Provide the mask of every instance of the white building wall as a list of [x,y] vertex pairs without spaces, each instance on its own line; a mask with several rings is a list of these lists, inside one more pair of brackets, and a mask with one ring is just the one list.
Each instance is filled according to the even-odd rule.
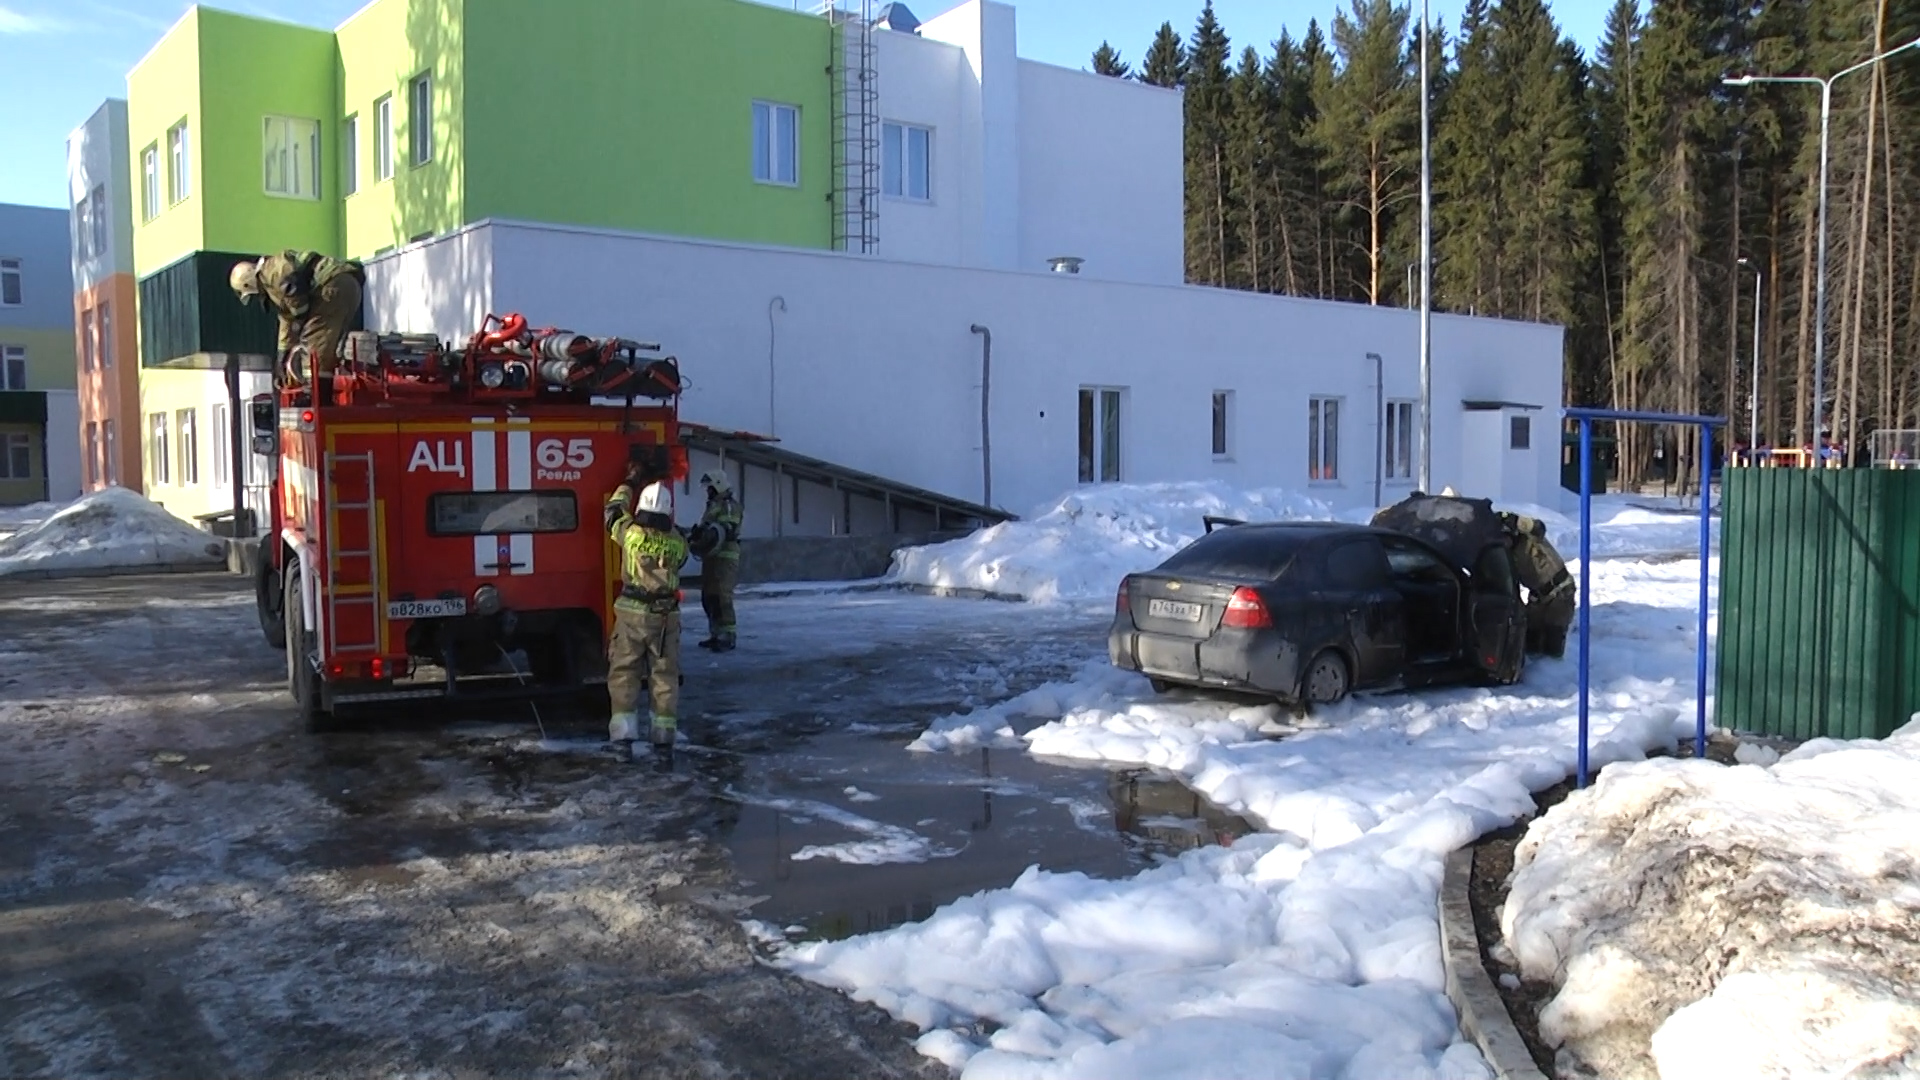
[[876,229],[882,258],[994,269],[1044,269],[1048,258],[1065,255],[1086,259],[1083,274],[1101,279],[1176,284],[1184,280],[1181,94],[1019,59],[1015,8],[989,0],[970,0],[920,25],[918,35],[889,31],[875,33],[880,118],[932,129],[930,200],[922,202],[882,196]]
[[[1414,312],[1199,288],[1134,285],[1043,273],[1010,273],[905,264],[853,256],[507,223],[484,223],[375,261],[370,267],[369,320],[376,325],[468,333],[483,310],[525,312],[533,322],[661,341],[693,383],[683,403],[689,421],[772,434],[797,452],[965,499],[983,499],[980,397],[983,325],[992,331],[992,503],[1025,516],[1078,485],[1078,390],[1083,384],[1125,388],[1123,481],[1144,482],[1216,478],[1241,487],[1292,487],[1348,509],[1373,505],[1380,397],[1418,398],[1417,316]],[[1511,501],[1557,502],[1557,425],[1549,419],[1560,402],[1562,331],[1550,326],[1436,315],[1434,322],[1434,484]],[[1533,445],[1512,468],[1469,455],[1463,399],[1539,404]],[[1324,484],[1307,479],[1307,400],[1317,394],[1341,399],[1340,477]],[[1236,408],[1230,460],[1215,461],[1210,444],[1211,394],[1231,390]],[[1412,488],[1411,480],[1383,485],[1381,502],[1392,502]],[[1376,387],[1369,351],[1382,354],[1385,387]]]
[[1024,60],[1020,64],[1020,269],[1041,269],[1055,256],[1084,258],[1081,275],[1113,280],[1172,285],[1184,283],[1183,101],[1179,92]]
[[82,493],[81,459],[77,453],[61,452],[61,448],[76,446],[80,443],[79,405],[77,392],[72,390],[51,390],[45,392],[47,412],[44,461],[48,501],[63,502],[78,498]]

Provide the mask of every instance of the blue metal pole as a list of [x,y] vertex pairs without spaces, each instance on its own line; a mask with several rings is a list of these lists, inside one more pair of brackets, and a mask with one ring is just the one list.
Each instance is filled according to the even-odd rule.
[[1701,424],[1702,480],[1700,510],[1700,556],[1699,607],[1697,629],[1696,741],[1695,758],[1705,758],[1707,739],[1708,609],[1710,536],[1712,424]]
[[1586,788],[1588,778],[1590,627],[1590,598],[1592,462],[1592,420],[1582,416],[1580,423],[1581,487],[1581,513],[1579,613],[1578,688],[1579,694],[1577,787]]

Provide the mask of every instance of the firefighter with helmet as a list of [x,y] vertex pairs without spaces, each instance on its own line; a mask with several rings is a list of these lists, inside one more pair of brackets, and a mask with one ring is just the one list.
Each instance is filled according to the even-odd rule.
[[1502,511],[1500,516],[1510,538],[1510,556],[1516,577],[1528,591],[1527,610],[1527,653],[1542,653],[1555,658],[1563,657],[1568,632],[1576,613],[1576,586],[1560,555],[1548,541],[1546,526],[1537,519]]
[[699,643],[701,647],[718,652],[732,651],[736,646],[736,622],[734,595],[739,575],[741,508],[724,470],[720,468],[705,473],[702,478],[707,500],[700,524],[691,532],[693,552],[701,558],[701,598],[709,629],[709,637]]
[[365,269],[356,261],[334,259],[316,252],[289,250],[255,260],[236,263],[230,274],[230,284],[244,305],[258,294],[278,318],[278,352],[285,370],[282,376],[285,385],[300,385],[305,374],[289,355],[296,345],[303,348],[316,379],[330,375],[338,362],[340,346],[361,306]]
[[[651,737],[658,759],[665,762],[676,737],[680,671],[680,571],[689,557],[688,546],[673,523],[671,497],[662,482],[649,482],[636,468],[629,468],[627,479],[607,499],[604,512],[606,527],[621,556],[622,589],[614,604],[614,621],[608,647],[608,687],[612,708],[609,726],[609,741],[626,746],[639,738],[637,708],[644,678],[650,692]],[[645,482],[635,501],[633,485]]]

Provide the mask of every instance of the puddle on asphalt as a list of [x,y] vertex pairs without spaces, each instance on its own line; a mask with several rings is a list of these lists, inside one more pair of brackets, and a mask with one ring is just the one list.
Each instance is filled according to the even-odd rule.
[[751,917],[789,930],[790,939],[840,938],[925,919],[938,907],[965,895],[1009,885],[1030,866],[1109,878],[1128,877],[1163,859],[1204,844],[1228,843],[1255,830],[1251,823],[1212,806],[1175,780],[1137,771],[1119,773],[1040,761],[1017,749],[981,749],[944,755],[906,751],[911,734],[837,731],[823,734],[778,757],[744,755],[700,764],[726,795],[720,838],[731,851],[743,894],[761,898]]

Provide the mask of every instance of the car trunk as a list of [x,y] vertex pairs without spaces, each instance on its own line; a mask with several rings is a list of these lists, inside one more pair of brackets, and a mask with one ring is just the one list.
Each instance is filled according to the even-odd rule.
[[1229,600],[1241,583],[1229,582],[1199,581],[1176,575],[1149,573],[1131,575],[1127,594],[1134,628],[1146,633],[1200,640],[1210,637],[1219,626]]

